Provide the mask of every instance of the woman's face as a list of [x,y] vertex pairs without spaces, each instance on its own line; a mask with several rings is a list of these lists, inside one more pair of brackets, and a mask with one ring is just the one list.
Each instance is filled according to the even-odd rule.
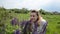
[[36,13],[30,13],[30,19],[33,23],[34,22],[37,20],[37,16]]

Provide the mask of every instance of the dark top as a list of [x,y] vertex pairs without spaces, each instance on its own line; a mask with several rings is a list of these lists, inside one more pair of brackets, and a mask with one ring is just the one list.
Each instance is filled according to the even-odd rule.
[[[30,21],[24,21],[20,24],[22,28],[22,33],[20,31],[20,34],[42,34],[46,34],[46,31],[47,21],[43,20],[40,22],[40,26],[37,26],[37,23],[34,24],[34,22],[32,27],[33,31],[31,32],[28,31],[29,27]],[[16,33],[19,33],[17,31],[19,30],[17,30]]]

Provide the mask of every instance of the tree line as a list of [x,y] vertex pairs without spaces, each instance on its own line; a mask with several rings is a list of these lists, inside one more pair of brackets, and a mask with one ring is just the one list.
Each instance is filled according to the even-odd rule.
[[[4,7],[0,7],[0,12],[2,10],[3,11],[4,10],[10,13],[14,12],[15,13],[21,13],[26,14],[32,10],[25,9],[27,8],[17,9],[18,8],[12,9],[5,9]],[[51,11],[46,11],[42,9],[40,9],[39,12],[44,15],[60,15],[60,13],[57,11],[49,12]]]

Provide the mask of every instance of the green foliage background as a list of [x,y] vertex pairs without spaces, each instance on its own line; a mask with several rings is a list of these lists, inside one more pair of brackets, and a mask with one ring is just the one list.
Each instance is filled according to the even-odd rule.
[[[13,34],[13,33],[16,29],[20,29],[21,30],[20,26],[17,25],[13,26],[12,27],[11,22],[12,18],[16,17],[18,20],[19,21],[28,20],[29,18],[29,11],[31,11],[24,8],[22,9],[6,9],[2,7],[1,9],[0,7],[0,34]],[[39,10],[44,19],[46,19],[48,23],[47,28],[46,34],[60,34],[60,14],[56,12],[55,13],[45,12],[45,11],[41,9],[42,10]]]

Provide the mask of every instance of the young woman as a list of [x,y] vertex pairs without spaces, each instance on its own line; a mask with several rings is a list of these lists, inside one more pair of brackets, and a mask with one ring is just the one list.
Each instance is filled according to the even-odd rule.
[[28,21],[24,21],[21,25],[23,28],[22,34],[46,34],[46,31],[47,21],[42,18],[41,15],[37,12],[39,11],[32,10],[30,14],[30,20]]
[[20,27],[21,25],[22,30],[17,29],[14,33],[15,34],[46,34],[46,31],[47,21],[43,19],[39,13],[37,11],[33,10],[32,10],[30,14],[30,20],[21,22]]

